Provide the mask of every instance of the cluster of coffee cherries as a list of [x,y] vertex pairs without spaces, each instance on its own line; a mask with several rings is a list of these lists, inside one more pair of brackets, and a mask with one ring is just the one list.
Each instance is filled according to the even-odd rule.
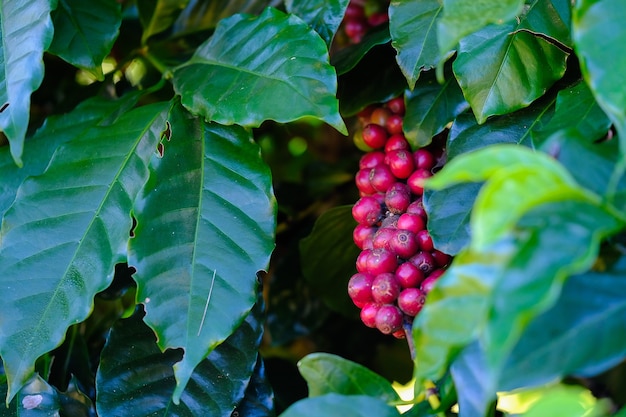
[[389,20],[387,10],[389,5],[389,1],[383,0],[351,0],[348,5],[344,15],[342,26],[344,32],[351,43],[356,44],[360,42],[365,34],[372,28],[387,22]]
[[403,133],[403,119],[405,108],[403,97],[397,97],[381,105],[367,108],[359,114],[360,127],[353,138],[359,149],[368,151],[361,157],[355,179],[360,196],[352,209],[352,215],[358,224],[353,233],[353,240],[361,251],[356,261],[357,273],[350,278],[348,285],[348,293],[355,305],[361,309],[360,316],[365,325],[398,338],[405,337],[404,325],[409,324],[420,311],[432,286],[451,261],[451,257],[435,248],[427,227],[427,215],[422,202],[424,180],[432,176],[444,159],[444,145],[437,141],[426,147],[412,151]]

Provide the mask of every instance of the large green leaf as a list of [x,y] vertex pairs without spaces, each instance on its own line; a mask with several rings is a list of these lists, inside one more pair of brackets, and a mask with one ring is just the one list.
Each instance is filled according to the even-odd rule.
[[517,228],[522,230],[523,243],[517,245],[516,254],[506,266],[506,271],[502,279],[498,280],[491,295],[489,320],[482,339],[486,353],[487,363],[498,372],[522,333],[534,317],[551,307],[559,297],[564,282],[570,275],[586,271],[597,258],[600,242],[603,238],[623,227],[624,223],[612,213],[588,201],[567,200],[543,204],[532,209],[518,222]]
[[306,356],[298,362],[298,369],[307,382],[310,397],[318,396],[330,393],[336,393],[344,395],[366,395],[382,399],[387,402],[399,401],[400,399],[388,380],[363,366],[332,354],[322,353],[314,353]]
[[195,367],[238,326],[253,305],[255,298],[256,273],[267,266],[274,244],[275,213],[276,207],[269,170],[262,160],[258,146],[252,142],[249,132],[238,126],[227,127],[193,118],[176,102],[169,116],[168,140],[163,139],[163,157],[153,156],[150,167],[150,179],[136,206],[137,227],[130,243],[129,264],[136,268],[137,298],[146,308],[145,322],[155,330],[161,350],[182,347],[185,352],[182,360],[173,366],[177,384],[173,399],[177,403]]
[[466,182],[477,182],[489,179],[477,196],[472,213],[471,221],[472,245],[479,247],[495,242],[528,210],[544,202],[572,199],[583,200],[597,200],[597,196],[580,187],[565,168],[548,155],[515,145],[506,144],[487,147],[448,162],[443,169],[426,182],[426,187],[432,189],[442,189],[455,184]]
[[330,47],[334,36],[343,19],[344,13],[350,0],[286,0],[285,4],[288,12],[297,15],[315,29],[315,30],[324,40],[327,46]]
[[[0,172],[2,172],[2,181],[0,181],[0,218],[10,206],[16,195],[19,185],[29,176],[40,175],[45,169],[55,149],[72,138],[83,134],[96,125],[110,125],[122,114],[135,104],[140,95],[130,94],[119,100],[110,100],[96,97],[83,101],[68,115],[54,116],[47,120],[44,126],[29,141],[24,157],[24,163],[22,168],[18,168],[13,161],[8,147],[0,147]],[[55,134],[56,131],[64,131],[63,135]]]
[[49,51],[75,66],[90,72],[99,80],[103,80],[102,63],[104,59],[110,51],[119,33],[122,18],[121,13],[121,6],[118,2],[110,0],[92,0],[88,2],[80,0],[59,0],[59,6],[53,13],[54,35]]
[[622,153],[626,153],[626,101],[626,87],[621,79],[620,75],[626,66],[626,56],[623,52],[623,40],[626,36],[626,29],[622,23],[626,18],[626,8],[621,0],[578,0],[573,11],[573,37],[577,54],[585,80],[590,87],[597,99],[599,104],[615,124],[619,134]]
[[606,135],[611,123],[607,116],[598,105],[590,90],[585,83],[580,82],[569,88],[559,91],[556,101],[555,114],[546,125],[533,129],[531,133],[533,140],[536,145],[540,145],[552,134],[559,131],[565,131],[570,134],[585,137],[590,141],[594,141]]
[[[319,217],[310,235],[300,241],[302,272],[311,287],[324,299],[325,303],[335,310],[353,316],[357,310],[347,295],[347,282],[356,271],[355,263],[359,250],[352,240],[352,232],[357,223],[351,217],[351,206],[341,206],[330,209]],[[329,263],[330,258],[333,262]]]
[[85,320],[91,310],[94,295],[108,286],[113,276],[114,264],[125,261],[126,247],[132,222],[130,214],[134,199],[148,177],[148,161],[165,126],[165,105],[157,103],[125,113],[112,125],[76,131],[73,127],[55,131],[56,135],[72,134],[71,140],[57,149],[44,173],[27,179],[23,182],[12,205],[5,213],[0,234],[0,290],[3,295],[3,314],[0,318],[0,354],[3,358],[9,383],[8,400],[12,398],[33,372],[35,359],[60,344],[69,325]]
[[428,295],[426,303],[413,322],[413,337],[415,348],[415,364],[416,390],[421,390],[424,380],[439,380],[445,373],[449,364],[465,346],[477,338],[486,322],[486,314],[489,308],[488,300],[497,279],[499,279],[505,266],[514,254],[514,243],[512,239],[506,239],[479,252],[470,248],[458,253],[451,266],[438,280],[435,286]]
[[274,395],[272,387],[266,375],[264,363],[260,354],[258,354],[256,365],[249,382],[246,388],[244,396],[239,403],[235,411],[241,416],[252,417],[274,417],[276,414],[274,404]]
[[524,4],[524,0],[484,0],[480,1],[472,0],[443,0],[443,15],[437,23],[438,39],[439,48],[442,55],[453,49],[462,38],[475,32],[492,23],[499,24],[512,20],[521,12]]
[[[8,406],[0,406],[0,417],[41,417],[58,416],[62,408],[61,402],[57,391],[38,375],[32,377]],[[6,384],[0,384],[0,393],[6,395]]]
[[571,48],[572,44],[571,35],[571,0],[534,0],[529,4],[529,8],[525,11],[524,18],[521,22],[519,30],[529,31],[537,36],[543,37],[563,49]]
[[243,398],[257,361],[257,351],[262,335],[263,304],[261,299],[239,327],[205,359],[200,362],[192,374],[188,384],[177,405],[172,402],[172,394],[176,386],[172,365],[181,359],[182,353],[180,349],[172,349],[162,352],[157,344],[156,336],[142,320],[143,312],[139,310],[130,318],[118,321],[113,328],[103,351],[97,375],[97,408],[100,415],[133,417],[146,416],[217,416],[230,417]]
[[12,156],[18,165],[22,165],[21,158],[23,150],[23,145],[29,122],[31,93],[39,87],[43,79],[44,72],[43,53],[51,43],[54,31],[50,14],[51,10],[56,6],[56,0],[14,0],[0,3],[0,66],[0,125],[0,132],[4,132],[10,143]]
[[402,1],[394,0],[389,7],[390,31],[392,39],[392,45],[397,51],[397,62],[407,80],[409,88],[413,89],[421,72],[435,67],[440,59],[440,55],[437,40],[437,23],[441,16],[442,6],[439,0],[414,0]]
[[[527,106],[545,93],[554,82],[563,76],[566,66],[567,53],[545,40],[525,31],[517,31],[525,20],[499,25],[490,25],[478,32],[463,39],[460,44],[458,55],[453,64],[453,68],[465,97],[470,104],[478,122],[483,123],[489,116],[509,113]],[[532,8],[527,16],[538,14]]]
[[282,413],[279,417],[318,417],[322,416],[361,417],[399,417],[400,415],[396,408],[388,405],[380,399],[362,395],[342,395],[332,393],[301,400],[293,404]]
[[565,283],[560,298],[553,307],[533,320],[522,334],[519,341],[511,353],[500,379],[498,389],[507,391],[526,386],[538,386],[567,375],[591,376],[599,374],[620,362],[626,357],[626,348],[619,337],[614,336],[626,333],[626,301],[623,296],[626,286],[624,275],[626,263],[623,258],[615,267],[605,272],[587,272],[573,276]]
[[468,108],[468,104],[465,100],[455,78],[451,76],[441,85],[432,75],[431,77],[422,77],[413,90],[405,95],[406,105],[406,112],[403,125],[405,135],[414,150],[431,144],[432,137],[439,133],[461,113]]
[[173,31],[176,35],[181,36],[194,32],[212,30],[221,19],[225,18],[237,13],[246,13],[255,14],[259,13],[272,2],[268,0],[214,0],[210,1],[200,0],[189,0],[187,7],[182,12],[178,17],[173,27]]
[[479,417],[490,416],[488,408],[496,399],[496,386],[487,366],[484,354],[478,342],[473,342],[462,350],[458,357],[455,358],[450,367],[450,372],[453,378],[458,397],[459,411],[459,417]]
[[221,124],[256,127],[266,120],[288,122],[309,116],[325,121],[346,135],[347,129],[338,111],[338,102],[336,98],[337,82],[335,71],[330,65],[326,45],[318,35],[295,15],[287,15],[273,8],[268,8],[258,17],[240,14],[222,20],[211,38],[200,46],[190,60],[174,70],[173,75],[174,88],[182,98],[182,104],[194,113]]
[[176,19],[191,0],[137,0],[137,7],[140,20],[143,27],[142,42],[144,45],[150,37],[166,30],[172,26]]

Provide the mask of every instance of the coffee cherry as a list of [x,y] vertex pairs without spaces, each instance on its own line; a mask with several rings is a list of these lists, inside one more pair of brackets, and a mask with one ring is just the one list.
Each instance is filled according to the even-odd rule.
[[395,272],[396,279],[402,288],[418,287],[425,278],[424,272],[411,262],[404,262],[398,266]]
[[379,275],[383,273],[390,272],[394,272],[397,266],[397,259],[395,254],[390,251],[386,249],[380,248],[376,248],[371,250],[371,252],[367,258],[367,262],[366,263],[367,267],[367,271],[374,275]]
[[[377,227],[370,226],[363,224],[358,224],[353,231],[353,240],[356,246],[361,250],[368,249],[367,245],[372,245],[373,237],[377,230]],[[370,250],[373,247],[369,247]]]
[[393,235],[390,241],[390,246],[391,250],[397,254],[400,258],[408,259],[414,255],[415,255],[419,248],[417,242],[413,233],[407,230],[397,229]]
[[355,182],[358,189],[364,195],[369,195],[373,194],[377,192],[371,184],[370,179],[370,169],[360,169],[355,176]]
[[432,174],[429,170],[421,169],[417,169],[407,178],[407,183],[411,190],[415,195],[423,195],[423,189],[424,183],[426,179],[432,176]]
[[370,118],[370,122],[382,127],[386,125],[387,121],[387,120],[390,115],[391,114],[389,110],[383,107],[378,107],[372,111]]
[[376,317],[379,310],[381,306],[377,303],[371,302],[372,303],[367,303],[361,308],[360,317],[362,322],[368,327],[372,328],[376,328]]
[[358,272],[366,272],[367,270],[367,261],[372,251],[372,249],[365,249],[361,251],[357,257],[356,264],[356,268]]
[[390,242],[393,237],[395,233],[395,229],[390,228],[386,227],[380,227],[374,235],[372,240],[372,244],[373,248],[381,248],[391,250]]
[[431,253],[434,259],[437,266],[441,268],[442,268],[450,264],[452,258],[451,256],[440,251],[435,249]]
[[389,101],[386,103],[386,107],[392,112],[399,115],[403,116],[405,113],[405,107],[404,98],[401,96],[394,98]]
[[367,21],[368,23],[371,27],[375,27],[385,23],[389,21],[389,18],[387,13],[381,12],[377,12],[379,13],[374,13],[368,17]]
[[397,228],[400,229],[408,230],[416,234],[420,231],[426,229],[426,223],[423,217],[417,214],[405,212],[399,216],[397,223]]
[[390,169],[384,164],[375,167],[370,170],[370,182],[374,189],[379,192],[384,193],[398,180],[392,173]]
[[426,275],[435,269],[436,265],[434,259],[430,253],[423,251],[419,251],[413,256],[408,260],[416,266]]
[[413,157],[415,165],[417,169],[422,169],[430,171],[435,165],[436,161],[432,153],[424,148],[416,150],[413,154]]
[[371,274],[367,273],[357,273],[351,277],[348,283],[348,294],[356,306],[363,307],[367,303],[373,301],[372,285],[375,277]]
[[356,147],[360,150],[366,152],[374,151],[372,150],[374,149],[365,144],[362,134],[362,130],[357,130],[353,135],[353,142]]
[[376,328],[384,334],[391,334],[401,329],[402,328],[403,314],[399,308],[394,305],[386,304],[381,306],[376,314],[375,320]]
[[352,216],[358,223],[371,226],[377,223],[382,217],[382,207],[379,201],[374,197],[366,196],[359,199],[352,208]]
[[396,214],[391,213],[387,213],[386,217],[382,220],[381,224],[381,228],[388,228],[395,229],[397,228],[397,224],[400,216]]
[[374,149],[383,148],[386,142],[388,136],[387,132],[383,127],[379,125],[374,123],[370,123],[363,128],[362,134],[364,143],[368,146]]
[[421,310],[426,300],[426,296],[424,292],[417,288],[407,288],[402,290],[398,296],[397,303],[398,301],[398,306],[402,312],[410,316],[416,316]]
[[347,20],[344,25],[344,31],[352,43],[356,44],[360,42],[366,33],[370,26],[367,21],[355,20]]
[[[432,238],[429,233],[428,230],[422,230],[418,232],[417,232],[415,236],[416,240],[419,245],[419,247],[422,251],[426,251],[430,252],[434,250]],[[437,263],[436,258],[435,261]]]
[[406,333],[403,327],[400,329],[392,333],[392,337],[393,336],[397,339],[405,339],[406,337]]
[[414,214],[418,215],[424,219],[427,218],[427,214],[424,208],[421,196],[420,197],[414,200],[407,208],[406,212],[410,214]]
[[405,149],[396,149],[386,154],[385,160],[394,176],[400,179],[405,179],[410,177],[414,173],[415,167],[414,160],[410,151]]
[[403,116],[395,114],[392,114],[387,118],[385,126],[388,132],[393,135],[398,134],[403,134]]
[[393,134],[388,138],[384,148],[385,155],[395,150],[401,149],[405,150],[409,150],[410,146],[404,135],[400,134]]
[[385,157],[385,153],[381,151],[372,151],[367,153],[360,158],[359,165],[359,169],[370,169],[382,164],[384,164]]
[[392,185],[387,191],[385,195],[385,204],[387,208],[391,213],[398,214],[404,213],[409,205],[411,201],[411,192],[406,184],[397,182]]
[[396,300],[401,291],[401,287],[393,273],[384,273],[374,277],[374,278],[371,284],[371,296],[374,301],[381,304],[391,304]]

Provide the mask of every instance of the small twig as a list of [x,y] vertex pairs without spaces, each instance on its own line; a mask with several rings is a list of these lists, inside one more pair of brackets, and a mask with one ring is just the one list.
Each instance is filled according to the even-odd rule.
[[212,293],[216,275],[216,270],[215,268],[213,275],[211,284],[207,298],[202,318],[197,335],[198,337],[200,334],[203,326],[207,313],[208,308]]

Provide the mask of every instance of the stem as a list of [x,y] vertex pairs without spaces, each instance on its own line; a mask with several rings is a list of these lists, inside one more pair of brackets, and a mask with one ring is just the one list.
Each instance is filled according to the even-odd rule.
[[145,47],[139,50],[140,55],[142,56],[161,73],[164,79],[172,79],[172,73],[168,66],[156,57],[149,51],[148,47]]

